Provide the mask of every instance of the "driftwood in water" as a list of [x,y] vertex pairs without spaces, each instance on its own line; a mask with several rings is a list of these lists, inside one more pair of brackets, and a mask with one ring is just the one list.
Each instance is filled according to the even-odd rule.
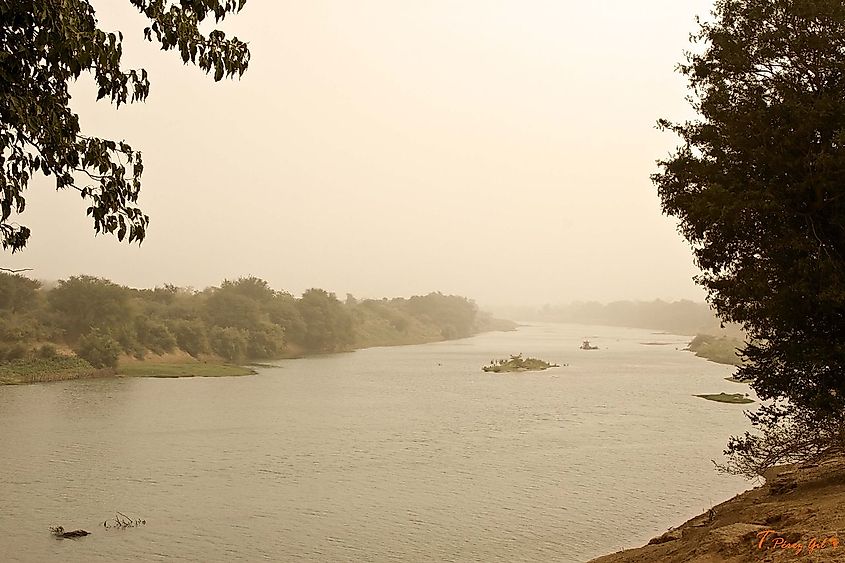
[[107,520],[103,522],[103,528],[119,528],[123,529],[133,527],[137,527],[146,524],[146,521],[142,519],[134,519],[129,517],[121,512],[117,511],[113,520]]
[[77,538],[86,536],[91,533],[81,529],[66,532],[62,526],[50,527],[50,531],[58,538]]

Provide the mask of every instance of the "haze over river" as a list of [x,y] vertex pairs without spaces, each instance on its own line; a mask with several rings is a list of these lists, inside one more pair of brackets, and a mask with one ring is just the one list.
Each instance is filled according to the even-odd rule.
[[[463,340],[282,361],[249,377],[168,379],[118,378],[0,387],[0,559],[7,561],[542,561],[575,562],[639,544],[749,486],[744,480],[716,474],[710,460],[719,457],[729,435],[746,430],[742,405],[719,404],[691,396],[695,393],[747,392],[747,386],[724,381],[733,368],[707,362],[683,350],[690,338],[634,329],[538,324],[507,333],[490,333]],[[538,373],[486,374],[480,366],[518,352],[562,365]],[[146,520],[146,526],[124,530],[104,529],[101,524],[117,511]],[[80,540],[56,540],[47,531],[51,524],[93,532]],[[585,336],[601,349],[583,352],[577,348]]]

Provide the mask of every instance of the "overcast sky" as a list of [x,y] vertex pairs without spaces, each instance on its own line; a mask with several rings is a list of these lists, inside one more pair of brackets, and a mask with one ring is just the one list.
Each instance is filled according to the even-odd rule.
[[26,251],[1,259],[7,267],[33,267],[32,277],[55,279],[81,273],[103,276],[137,288],[169,283],[200,288],[251,273],[297,295],[311,286],[361,297],[404,296],[437,290],[465,295],[483,304],[540,304],[587,300],[704,298],[691,279],[695,272],[687,244],[676,232],[674,221],[663,216],[649,176],[677,140],[653,129],[657,117],[689,118],[684,79],[674,72],[695,26],[694,16],[708,14],[711,2],[700,0],[549,0],[329,0],[287,1],[249,0],[243,12],[219,26],[249,42],[253,60],[242,80],[217,83],[196,68],[183,66],[176,52],[163,53],[141,40],[144,21],[125,0],[94,1],[103,28],[124,31],[126,66],[147,68],[153,85],[147,103],[116,109],[97,98],[89,77],[74,87],[73,107],[79,112],[84,133],[125,140],[143,152],[145,164],[141,205],[151,218],[147,239],[140,247],[95,235],[76,191],[55,192],[53,183],[43,178],[31,183],[22,222],[34,231]]

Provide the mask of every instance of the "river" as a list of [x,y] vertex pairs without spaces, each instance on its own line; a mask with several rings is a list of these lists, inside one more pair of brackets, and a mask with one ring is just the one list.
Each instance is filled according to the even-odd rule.
[[[636,545],[749,487],[744,480],[715,473],[710,459],[719,457],[728,436],[747,429],[740,405],[720,404],[691,396],[695,393],[747,391],[747,386],[724,381],[733,368],[704,361],[682,350],[689,338],[633,329],[537,323],[509,333],[489,333],[463,340],[282,361],[248,377],[163,379],[118,378],[0,387],[0,559],[7,561],[540,561],[575,562]],[[558,363],[563,367],[535,373],[486,374],[479,367],[494,359],[520,352]],[[56,540],[47,531],[50,525],[88,529],[93,535],[77,540]],[[147,522],[137,528],[107,529],[102,526],[119,511]],[[585,336],[601,349],[577,350]]]

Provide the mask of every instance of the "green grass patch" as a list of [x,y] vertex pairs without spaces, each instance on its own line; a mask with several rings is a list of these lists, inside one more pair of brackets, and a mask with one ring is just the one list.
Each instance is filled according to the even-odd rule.
[[730,377],[723,378],[727,381],[734,383],[750,384],[753,380],[747,379],[749,380],[741,379],[737,378],[733,376],[730,376]]
[[720,393],[718,394],[706,394],[694,395],[694,396],[717,402],[735,404],[745,404],[752,403],[755,401],[740,393],[732,394]]
[[490,364],[482,367],[482,371],[495,373],[508,372],[539,371],[545,370],[551,367],[559,367],[559,365],[549,363],[545,361],[529,357],[523,358],[521,354],[513,355],[507,360],[492,360]]
[[22,384],[39,382],[58,381],[101,376],[110,374],[110,370],[95,369],[90,363],[76,356],[56,356],[51,358],[29,358],[0,362],[0,384]]
[[140,362],[120,366],[117,371],[119,375],[133,377],[151,377],[168,378],[191,377],[216,377],[255,375],[256,371],[248,367],[219,363],[193,362],[171,363],[151,363]]
[[696,356],[701,357],[716,363],[739,366],[742,365],[742,361],[737,354],[737,350],[743,347],[744,343],[739,339],[731,337],[699,334],[689,344],[688,349],[694,352]]

